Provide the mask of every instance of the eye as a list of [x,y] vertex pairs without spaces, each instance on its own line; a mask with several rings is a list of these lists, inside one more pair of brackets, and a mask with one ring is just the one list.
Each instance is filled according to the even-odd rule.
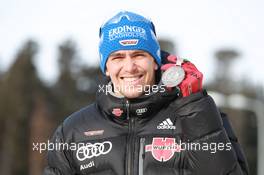
[[124,58],[121,56],[116,56],[114,57],[110,57],[110,60],[113,61],[118,61]]
[[134,56],[134,57],[139,58],[145,57],[147,56],[143,53],[136,53]]

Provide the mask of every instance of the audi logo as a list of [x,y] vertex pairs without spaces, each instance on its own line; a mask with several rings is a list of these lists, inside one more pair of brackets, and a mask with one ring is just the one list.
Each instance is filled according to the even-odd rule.
[[137,109],[136,112],[138,115],[142,115],[141,114],[146,112],[147,110],[147,108],[139,108],[141,109]]
[[93,144],[89,143],[84,146],[81,146],[77,151],[76,156],[79,161],[84,161],[85,159],[89,159],[93,157],[98,157],[98,156],[107,154],[111,151],[112,147],[112,143],[109,141],[104,141],[106,142],[99,143],[95,143]]

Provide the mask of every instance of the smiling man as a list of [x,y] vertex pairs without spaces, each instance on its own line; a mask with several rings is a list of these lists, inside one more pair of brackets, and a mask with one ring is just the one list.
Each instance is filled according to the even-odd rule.
[[119,96],[124,96],[128,98],[135,98],[140,96],[144,93],[144,89],[146,90],[155,84],[155,72],[158,68],[157,64],[153,58],[148,52],[140,50],[122,50],[111,53],[106,64],[106,75],[110,77],[114,87],[114,92]]
[[[244,175],[248,174],[247,164],[241,148],[225,114],[219,112],[213,100],[202,88],[202,73],[190,62],[165,52],[161,52],[153,23],[149,20],[142,16],[131,12],[122,11],[107,21],[100,29],[100,41],[99,45],[100,61],[100,68],[109,81],[105,84],[110,92],[99,89],[94,103],[69,116],[56,130],[52,139],[56,149],[48,151],[48,166],[44,171],[44,175],[160,175]],[[57,146],[61,144],[65,145],[63,147]]]

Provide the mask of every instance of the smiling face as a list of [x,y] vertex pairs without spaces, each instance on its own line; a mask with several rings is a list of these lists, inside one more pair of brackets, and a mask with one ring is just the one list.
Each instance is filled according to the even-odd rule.
[[109,57],[106,64],[106,75],[109,76],[114,86],[115,91],[116,95],[120,95],[124,96],[128,98],[135,98],[141,96],[144,92],[145,87],[149,87],[155,84],[155,71],[158,67],[153,58],[149,53],[141,50],[120,50],[112,53]]

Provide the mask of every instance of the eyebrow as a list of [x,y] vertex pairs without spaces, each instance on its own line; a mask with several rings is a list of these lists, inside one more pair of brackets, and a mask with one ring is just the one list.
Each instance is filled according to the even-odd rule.
[[110,57],[123,56],[126,54],[120,53],[112,53],[108,56]]
[[144,51],[138,50],[132,53],[133,54],[145,54],[147,52]]

